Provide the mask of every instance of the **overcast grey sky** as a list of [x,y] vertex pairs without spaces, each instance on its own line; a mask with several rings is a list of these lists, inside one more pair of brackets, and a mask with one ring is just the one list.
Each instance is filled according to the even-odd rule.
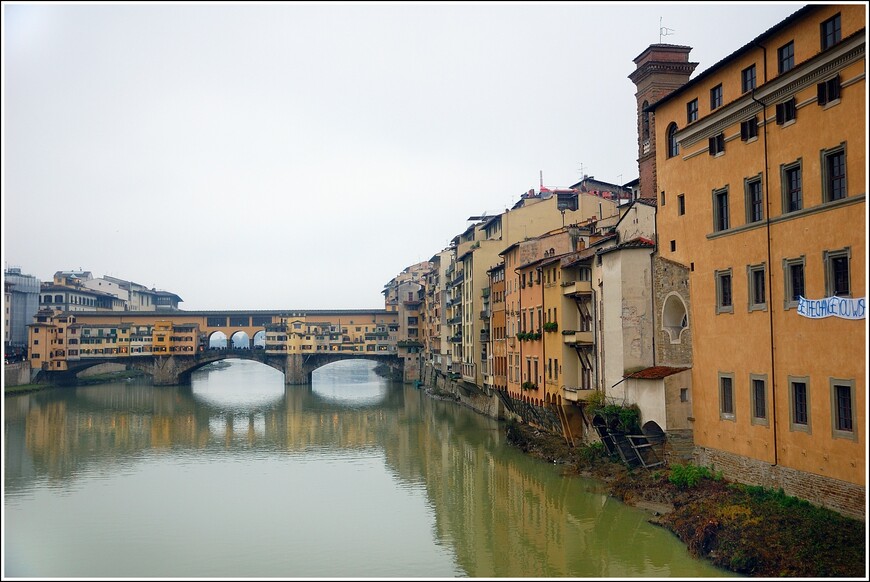
[[[690,45],[698,74],[797,10],[803,3],[528,3],[429,3],[59,4],[3,2],[3,264],[49,281],[56,270],[83,269],[178,293],[184,309],[285,309],[382,308],[382,286],[407,266],[432,257],[468,226],[468,216],[502,212],[542,179],[546,187],[566,187],[580,180],[582,172],[608,182],[625,183],[637,177],[633,59],[652,43]],[[660,25],[674,32],[660,38]]]

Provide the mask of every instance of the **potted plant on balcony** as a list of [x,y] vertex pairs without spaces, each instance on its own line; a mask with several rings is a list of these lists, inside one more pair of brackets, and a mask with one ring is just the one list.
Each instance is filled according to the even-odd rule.
[[558,330],[558,323],[556,322],[547,322],[543,324],[543,330],[546,332],[554,332]]

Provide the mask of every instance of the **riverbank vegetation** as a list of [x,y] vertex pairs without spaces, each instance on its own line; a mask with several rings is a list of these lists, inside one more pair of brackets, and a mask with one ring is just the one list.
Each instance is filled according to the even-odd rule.
[[867,579],[866,524],[774,490],[728,482],[720,473],[709,467],[698,467],[689,463],[649,470],[641,468],[630,469],[618,460],[609,457],[600,443],[571,447],[559,436],[510,420],[505,427],[508,441],[530,455],[564,465],[566,474],[583,476],[603,481],[609,494],[628,504],[651,511],[650,522],[672,531],[696,558],[707,560],[717,566],[746,576],[765,577],[850,577]]

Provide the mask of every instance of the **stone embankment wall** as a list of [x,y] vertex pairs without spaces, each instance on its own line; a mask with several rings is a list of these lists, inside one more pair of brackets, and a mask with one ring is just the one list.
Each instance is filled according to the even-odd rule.
[[772,489],[782,489],[785,494],[803,499],[816,505],[828,508],[853,518],[866,520],[866,491],[864,487],[854,484],[777,465],[773,465],[753,459],[705,447],[697,447],[695,453],[697,466],[712,466],[717,471],[721,471],[727,479],[750,485],[761,486]]
[[452,380],[429,366],[424,366],[422,384],[435,397],[453,400],[468,407],[477,412],[496,419],[505,419],[504,407],[496,394],[488,395],[482,389],[470,386],[460,380]]
[[31,382],[31,366],[29,361],[5,365],[4,368],[4,386],[18,386],[28,384]]
[[667,438],[664,452],[666,460],[668,464],[685,464],[689,462],[694,462],[694,450],[693,431],[689,429],[673,430],[667,431]]

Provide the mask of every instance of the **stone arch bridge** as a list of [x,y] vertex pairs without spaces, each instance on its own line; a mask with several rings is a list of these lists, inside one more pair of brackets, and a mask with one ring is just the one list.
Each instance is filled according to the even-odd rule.
[[401,377],[404,369],[404,360],[396,354],[358,353],[352,352],[328,352],[308,354],[270,354],[262,350],[240,349],[221,349],[209,350],[190,355],[176,355],[162,356],[152,355],[96,358],[69,363],[69,367],[66,371],[42,372],[58,384],[65,385],[75,384],[77,374],[89,368],[100,364],[111,363],[123,364],[129,368],[139,370],[151,376],[154,385],[175,385],[188,383],[193,372],[213,362],[230,359],[241,359],[258,361],[284,373],[285,384],[291,385],[310,384],[313,371],[330,363],[345,360],[365,360],[376,361],[388,366]]

